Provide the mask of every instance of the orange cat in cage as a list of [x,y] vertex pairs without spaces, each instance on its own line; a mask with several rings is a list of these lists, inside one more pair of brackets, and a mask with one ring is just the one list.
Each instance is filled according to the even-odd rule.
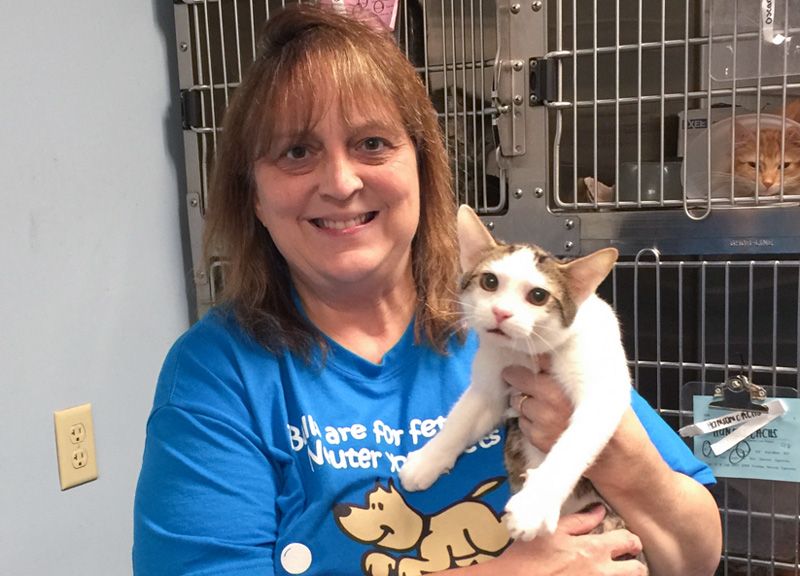
[[784,111],[785,121],[785,138],[779,121],[768,122],[765,115],[758,130],[755,122],[736,121],[733,166],[735,196],[753,196],[755,191],[756,168],[758,164],[758,196],[773,196],[780,193],[782,180],[784,195],[800,193],[800,115],[800,98],[789,103]]

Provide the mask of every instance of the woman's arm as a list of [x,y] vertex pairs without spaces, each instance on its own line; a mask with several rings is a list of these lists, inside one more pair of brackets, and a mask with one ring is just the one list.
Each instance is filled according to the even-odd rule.
[[[721,524],[717,506],[708,490],[694,479],[673,470],[666,464],[634,412],[629,407],[614,435],[596,462],[586,474],[604,498],[625,520],[629,529],[641,538],[651,573],[655,576],[670,576],[674,574],[711,575],[718,564],[721,547]],[[504,370],[504,376],[513,387],[530,397],[526,402],[520,418],[520,428],[538,449],[548,452],[567,425],[573,409],[558,383],[546,372],[534,375],[527,369],[515,366]],[[536,415],[536,426],[526,415]]]
[[283,454],[264,443],[252,424],[252,412],[240,393],[239,367],[225,351],[230,349],[223,339],[225,335],[216,325],[202,320],[172,348],[164,363],[154,400],[154,408],[148,420],[145,448],[134,501],[133,574],[145,576],[204,574],[273,574],[273,552],[279,515],[277,497]]
[[273,549],[277,519],[275,500],[277,474],[252,442],[228,422],[171,406],[158,408],[150,418],[144,456],[135,497],[134,514],[133,573],[138,576],[205,574],[243,575],[248,574],[273,575]]
[[629,529],[641,537],[652,576],[669,576],[675,574],[704,576],[713,574],[719,562],[721,547],[721,523],[717,505],[709,491],[695,480],[670,468],[650,441],[645,429],[630,408],[625,414],[615,434],[597,461],[586,474],[604,498],[625,520]]

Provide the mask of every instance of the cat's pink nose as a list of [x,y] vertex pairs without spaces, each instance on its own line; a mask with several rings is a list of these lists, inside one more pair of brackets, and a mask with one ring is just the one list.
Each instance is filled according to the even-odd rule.
[[496,307],[492,307],[492,311],[494,315],[496,321],[498,325],[508,318],[512,316],[512,313],[505,310],[499,308],[495,306]]

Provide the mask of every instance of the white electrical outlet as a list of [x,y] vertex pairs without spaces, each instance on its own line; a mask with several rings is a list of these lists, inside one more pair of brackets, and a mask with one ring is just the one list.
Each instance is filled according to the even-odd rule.
[[60,484],[63,490],[94,480],[98,477],[91,407],[90,403],[54,412],[54,420]]

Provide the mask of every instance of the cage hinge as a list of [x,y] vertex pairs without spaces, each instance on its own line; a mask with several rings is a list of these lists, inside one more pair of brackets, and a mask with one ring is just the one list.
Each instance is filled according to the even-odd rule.
[[531,58],[529,61],[529,90],[530,88],[529,103],[531,106],[542,105],[555,99],[556,91],[556,61],[546,58]]
[[190,130],[201,127],[201,94],[195,90],[184,89],[180,91],[181,112],[182,126],[184,130]]

